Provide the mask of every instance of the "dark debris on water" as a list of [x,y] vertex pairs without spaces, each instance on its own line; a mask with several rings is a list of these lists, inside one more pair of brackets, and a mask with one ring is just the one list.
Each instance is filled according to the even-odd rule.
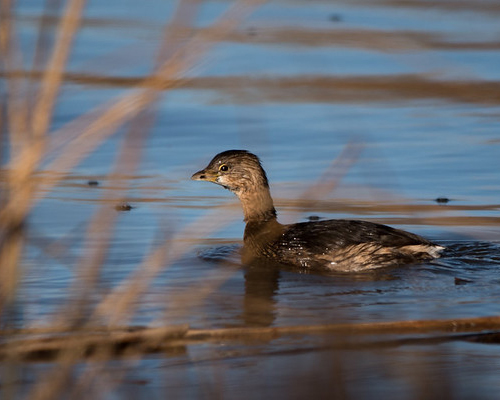
[[446,204],[451,201],[450,200],[450,199],[446,197],[439,197],[434,200],[434,201],[439,204]]
[[134,207],[127,203],[120,203],[115,206],[115,210],[120,211],[129,211],[133,209]]
[[471,283],[474,281],[467,279],[455,277],[454,280],[455,285],[464,285],[470,283]]

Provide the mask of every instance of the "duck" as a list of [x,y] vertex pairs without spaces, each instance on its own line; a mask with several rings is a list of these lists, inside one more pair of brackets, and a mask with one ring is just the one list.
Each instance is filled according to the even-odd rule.
[[358,272],[425,262],[439,257],[445,248],[418,235],[382,224],[361,220],[335,219],[283,224],[279,223],[271,194],[267,175],[258,156],[246,150],[227,150],[216,155],[205,168],[192,175],[191,180],[211,182],[231,191],[239,198],[243,210],[245,226],[243,239],[242,258],[243,263],[249,263],[261,260],[307,271]]

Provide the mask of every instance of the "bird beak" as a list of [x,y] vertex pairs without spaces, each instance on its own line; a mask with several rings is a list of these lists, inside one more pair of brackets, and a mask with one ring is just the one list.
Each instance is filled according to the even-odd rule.
[[192,175],[191,180],[207,181],[216,183],[218,177],[216,173],[211,172],[204,169],[199,171]]

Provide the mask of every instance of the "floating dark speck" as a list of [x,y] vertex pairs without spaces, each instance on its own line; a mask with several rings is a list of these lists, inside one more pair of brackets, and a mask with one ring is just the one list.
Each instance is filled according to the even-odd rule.
[[121,203],[115,206],[115,210],[120,211],[129,211],[133,209],[134,207],[127,203]]
[[87,182],[88,186],[98,186],[99,184],[100,183],[96,180],[90,180]]
[[439,204],[445,204],[449,202],[450,200],[449,198],[443,197],[439,197],[435,199],[435,203],[436,202]]
[[463,285],[474,282],[472,281],[467,279],[459,278],[455,277],[454,280],[455,285]]
[[341,22],[342,20],[342,18],[340,14],[332,14],[329,16],[329,20],[332,22]]

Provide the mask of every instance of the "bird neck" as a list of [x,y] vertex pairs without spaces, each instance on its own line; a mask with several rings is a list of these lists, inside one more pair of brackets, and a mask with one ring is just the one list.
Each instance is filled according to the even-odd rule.
[[242,204],[244,215],[244,221],[248,223],[251,222],[266,222],[272,220],[276,220],[276,211],[274,207],[269,188],[267,187],[262,187],[257,190],[241,192],[237,194]]

